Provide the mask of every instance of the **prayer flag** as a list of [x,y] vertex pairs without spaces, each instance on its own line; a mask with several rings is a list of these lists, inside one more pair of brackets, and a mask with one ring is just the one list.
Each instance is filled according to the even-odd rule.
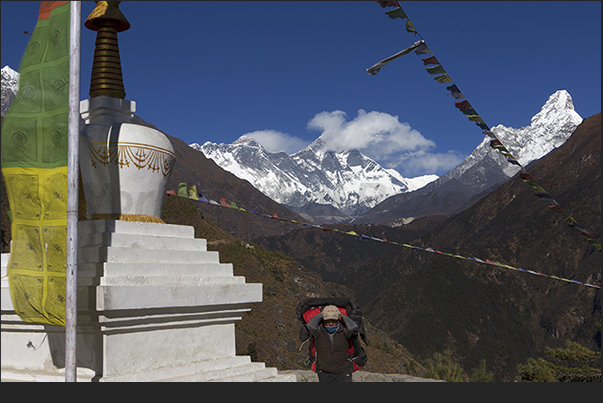
[[410,21],[411,20],[407,20],[406,24],[406,28],[407,32],[410,32],[416,34],[418,33],[416,29],[415,29],[413,25]]
[[444,75],[434,77],[434,80],[439,82],[442,83],[453,82],[451,78],[447,75],[449,74],[442,74]]
[[224,207],[229,207],[229,208],[231,207],[228,203],[225,198],[221,198],[220,201],[220,205]]
[[492,141],[491,139],[490,146],[492,148],[502,147],[504,148],[501,141],[497,139],[493,139]]
[[185,182],[180,182],[178,188],[178,196],[184,197],[188,197],[188,193],[187,188],[188,190],[188,184]]
[[467,116],[470,121],[484,123],[482,119],[479,115],[475,114],[477,115],[469,115]]
[[389,11],[384,14],[388,15],[391,19],[399,18],[403,19],[408,18],[404,11],[403,11],[401,7],[399,7],[397,8]]
[[455,103],[455,107],[461,110],[465,108],[470,108],[472,107],[468,101],[467,100],[464,100],[460,101],[456,101]]
[[432,56],[427,58],[421,59],[423,61],[424,65],[435,64],[440,64],[438,60],[434,57],[436,56]]
[[19,71],[19,90],[3,122],[1,136],[1,166],[13,219],[11,224],[12,246],[7,272],[11,297],[16,314],[25,322],[65,326],[66,314],[67,196],[69,89],[69,78],[70,6],[68,1],[41,1],[38,20],[21,60]]
[[396,1],[376,1],[376,3],[380,4],[382,8],[394,6],[396,7],[400,7],[398,2]]
[[461,109],[461,112],[466,115],[477,115],[477,113],[474,108],[466,107],[468,108]]
[[450,91],[452,96],[456,99],[463,99],[465,98],[456,85],[457,84],[455,84],[448,87],[447,86],[447,90]]
[[428,46],[424,43],[423,43],[415,49],[415,54],[419,55],[424,54],[432,54],[432,53]]
[[425,70],[430,74],[434,74],[447,73],[441,65],[437,65],[439,66],[430,67]]
[[198,196],[197,195],[196,185],[192,185],[188,190],[189,195],[188,196],[190,199],[199,200]]

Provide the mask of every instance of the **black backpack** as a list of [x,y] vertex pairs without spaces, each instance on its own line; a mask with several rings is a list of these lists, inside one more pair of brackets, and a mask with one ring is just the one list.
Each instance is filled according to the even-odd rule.
[[301,324],[300,337],[304,343],[310,340],[309,349],[309,358],[311,365],[311,369],[316,372],[316,355],[315,340],[311,336],[307,338],[303,337],[306,324],[327,305],[334,305],[338,307],[342,313],[346,315],[358,325],[358,329],[350,339],[350,346],[349,351],[352,358],[354,372],[364,367],[368,358],[366,353],[360,342],[360,338],[367,344],[367,339],[362,316],[362,312],[357,304],[349,298],[341,297],[336,297],[330,298],[308,298],[301,301],[296,308],[296,314]]

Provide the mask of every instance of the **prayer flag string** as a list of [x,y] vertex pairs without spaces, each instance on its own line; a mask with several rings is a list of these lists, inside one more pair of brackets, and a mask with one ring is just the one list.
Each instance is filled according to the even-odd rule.
[[426,71],[430,74],[435,75],[434,80],[440,83],[451,83],[446,88],[455,100],[455,105],[470,121],[474,122],[481,129],[483,134],[491,139],[490,146],[506,158],[509,163],[518,166],[520,170],[519,177],[530,186],[537,197],[547,203],[546,208],[564,216],[564,220],[570,227],[574,228],[601,252],[601,243],[572,217],[570,213],[566,210],[541,186],[535,180],[490,129],[483,119],[462,93],[427,45],[397,1],[376,1],[382,8],[389,7],[397,7],[385,13],[392,19],[406,19],[406,31],[422,38],[410,47],[378,63],[367,70],[368,74],[375,75],[386,64],[397,58],[414,50],[415,54],[428,56],[421,59],[426,67]]
[[[425,248],[404,243],[400,243],[388,240],[384,238],[373,237],[353,231],[344,231],[334,228],[328,228],[321,225],[301,222],[294,220],[279,217],[276,213],[270,214],[261,213],[253,209],[249,210],[237,206],[236,202],[230,202],[225,198],[220,198],[220,202],[210,199],[199,193],[193,197],[190,188],[189,190],[190,196],[185,193],[179,191],[177,195],[194,201],[237,210],[244,213],[248,213],[293,224],[322,230],[326,232],[334,232],[352,236],[359,240],[369,240],[436,254],[450,257],[458,259],[480,263],[548,278],[576,284],[597,289],[602,288],[599,286],[582,282],[576,280],[563,278],[534,271],[518,268],[488,259],[482,259],[474,257],[467,257],[457,254],[441,252],[430,247]],[[176,195],[173,190],[167,190],[166,195]],[[180,183],[179,189],[186,188],[187,183]]]

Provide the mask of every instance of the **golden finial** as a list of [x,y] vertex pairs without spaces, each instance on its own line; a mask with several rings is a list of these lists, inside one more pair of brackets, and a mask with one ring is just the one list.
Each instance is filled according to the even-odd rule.
[[85,27],[89,29],[97,32],[95,47],[91,81],[89,94],[91,98],[103,95],[116,98],[124,99],[126,94],[124,88],[117,36],[117,32],[122,32],[130,28],[130,24],[118,8],[120,1],[95,1],[96,6],[84,23]]

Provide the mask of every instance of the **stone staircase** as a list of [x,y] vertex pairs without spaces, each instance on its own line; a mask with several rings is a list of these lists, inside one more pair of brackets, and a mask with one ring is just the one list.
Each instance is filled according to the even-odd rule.
[[[243,313],[251,309],[251,303],[261,303],[263,285],[246,283],[244,277],[234,275],[232,263],[220,263],[218,252],[207,251],[206,239],[194,238],[194,228],[189,226],[102,220],[79,222],[78,267],[78,329],[78,344],[89,350],[81,355],[87,361],[83,368],[78,365],[78,381],[124,382],[296,382],[296,375],[279,373],[276,368],[267,368],[264,363],[252,362],[249,356],[235,356],[234,322],[241,319]],[[57,367],[44,370],[35,366],[22,369],[23,355],[33,353],[25,345],[31,337],[32,325],[20,325],[12,307],[6,276],[7,253],[2,258],[2,337],[2,381],[64,381],[64,369]],[[55,362],[51,347],[46,340],[37,351],[43,362]],[[3,331],[12,325],[10,334]],[[46,330],[39,326],[37,334]],[[58,334],[53,340],[62,340]]]

